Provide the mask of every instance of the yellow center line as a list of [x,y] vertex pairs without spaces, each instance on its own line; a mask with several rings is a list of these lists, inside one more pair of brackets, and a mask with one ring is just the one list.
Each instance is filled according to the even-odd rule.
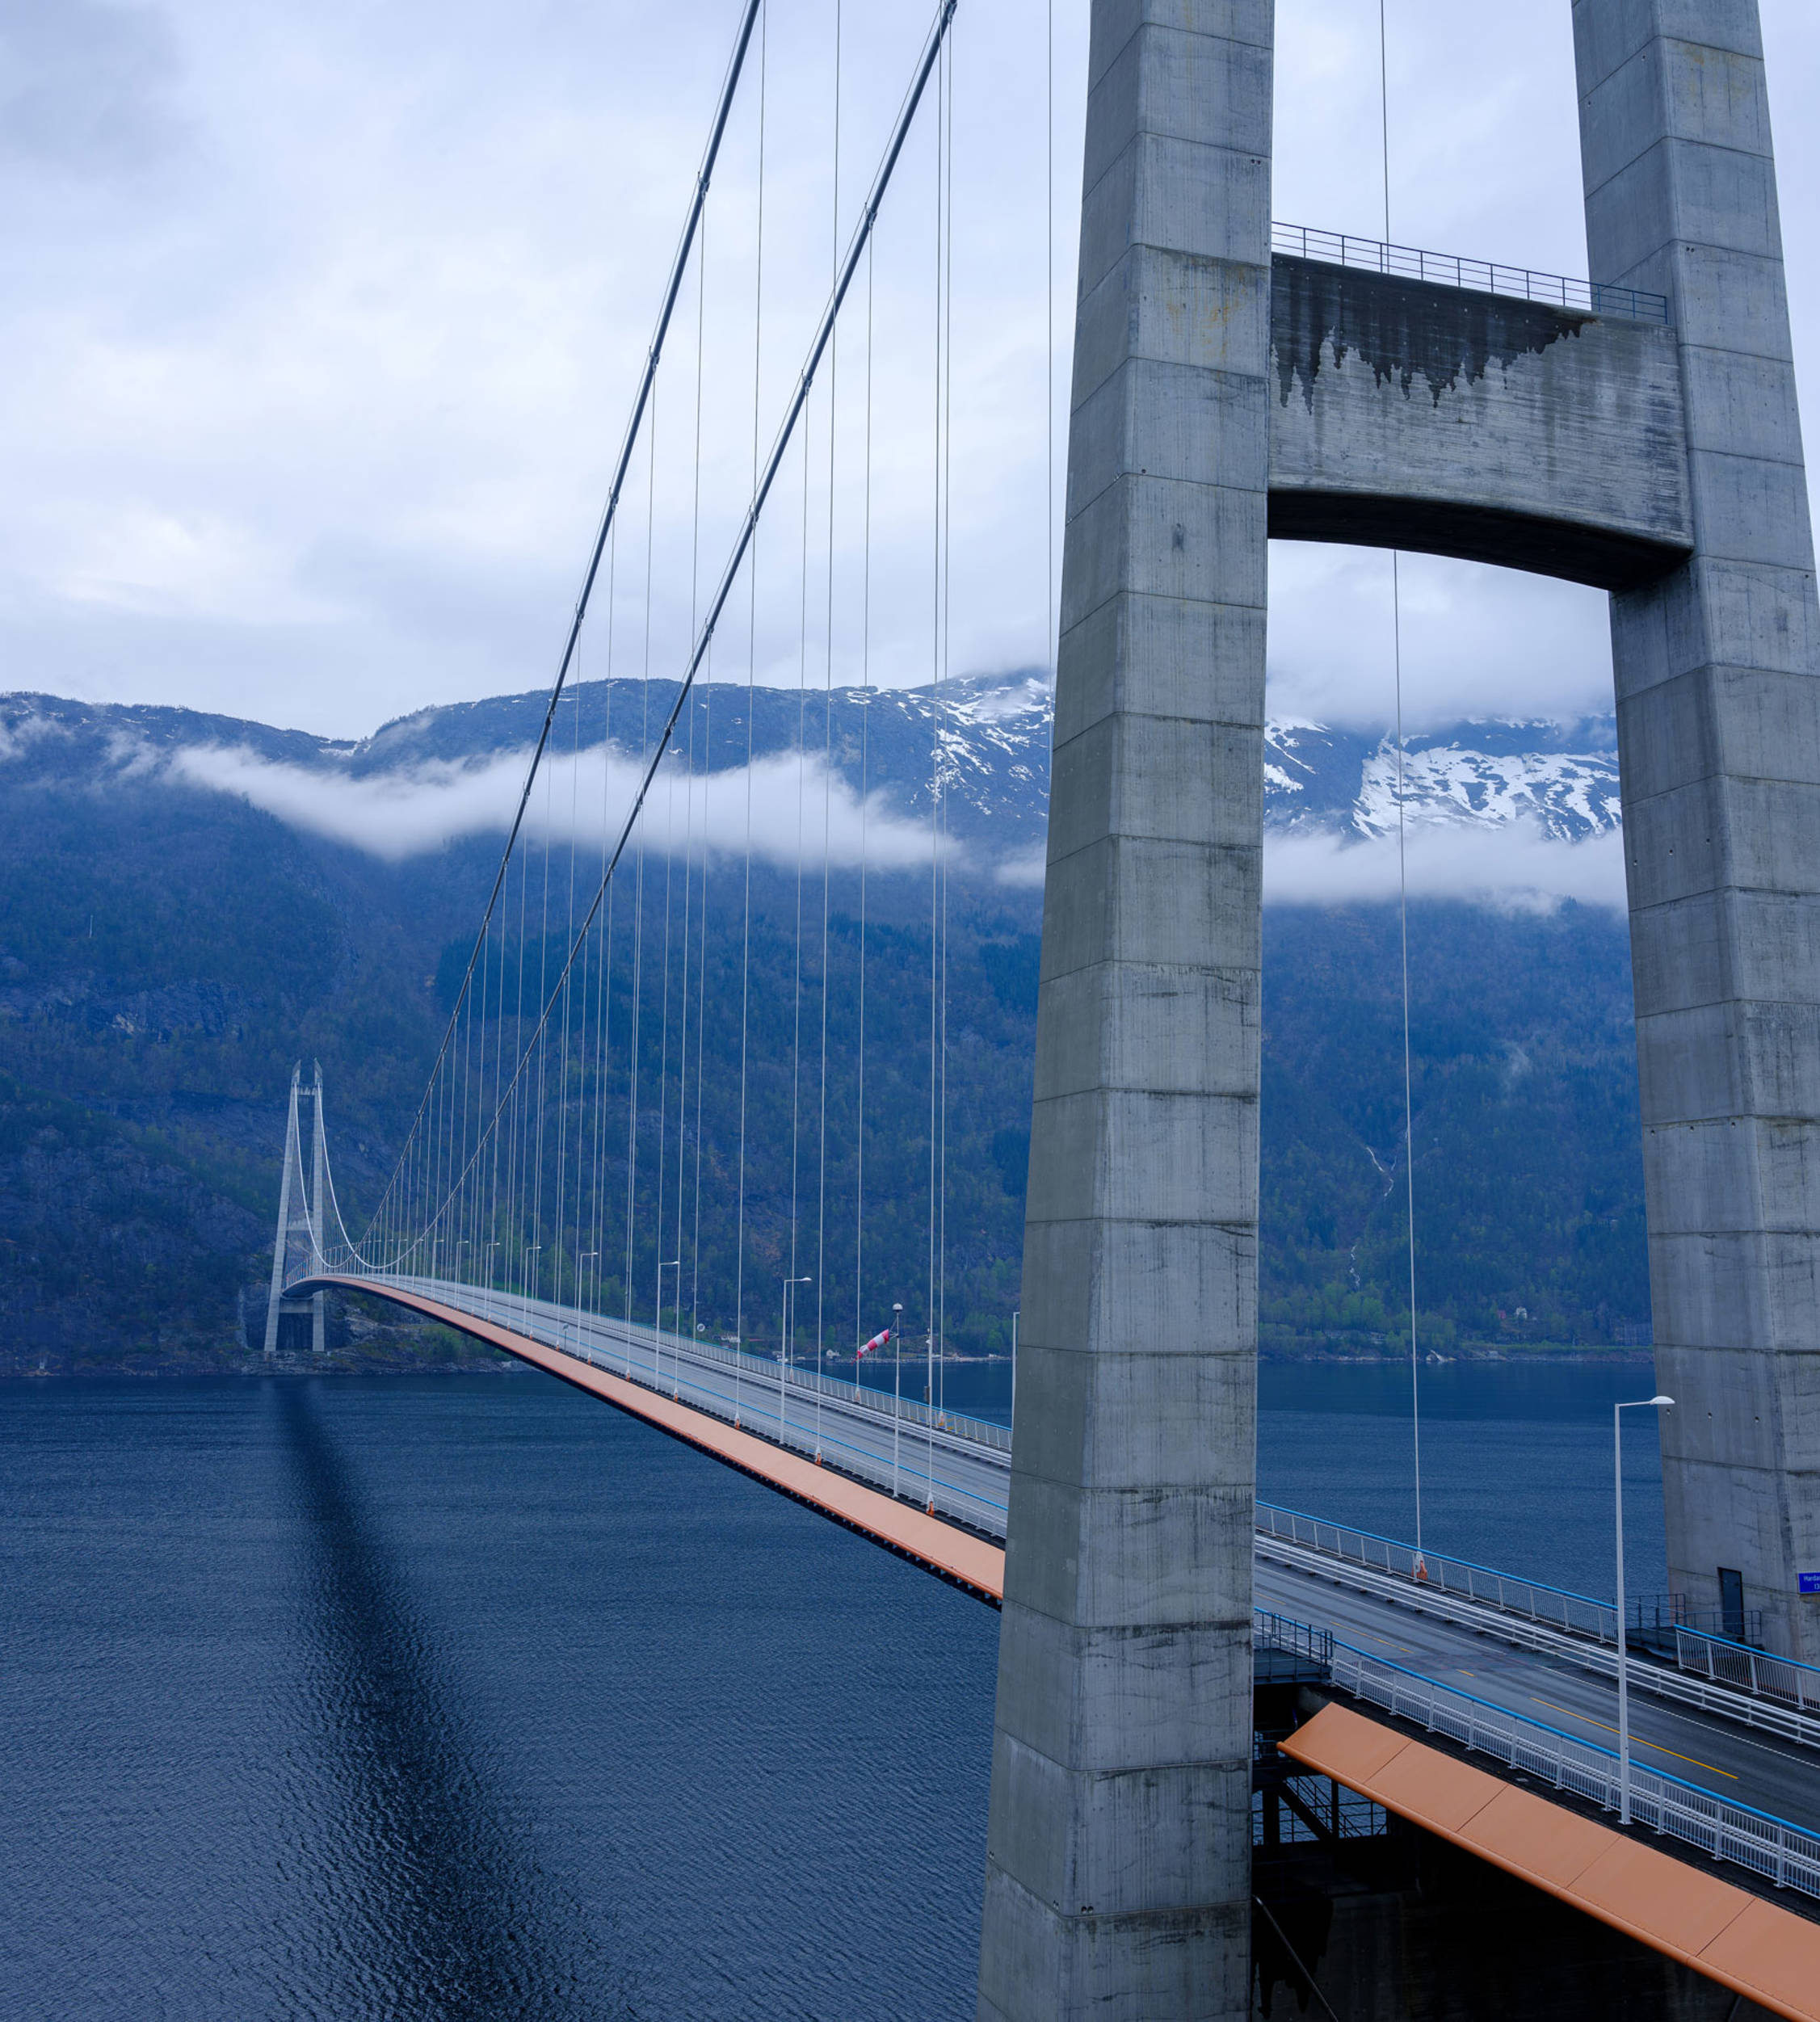
[[[1733,1780],[1739,1780],[1734,1774],[1702,1760],[1639,1738],[1633,1735],[1632,1745],[1636,1747],[1648,1748]],[[1617,1729],[1604,1722],[1531,1695],[1532,1702],[1580,1721],[1615,1734]]]

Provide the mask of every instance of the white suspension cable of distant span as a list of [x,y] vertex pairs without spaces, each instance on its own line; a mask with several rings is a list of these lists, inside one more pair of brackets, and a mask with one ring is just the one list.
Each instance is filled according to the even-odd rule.
[[[735,1267],[733,1423],[737,1429],[742,1423],[741,1373],[745,1347],[743,1314],[748,1092],[750,980],[756,647],[758,551],[755,529],[748,571],[748,613],[746,787],[742,919],[738,1138]],[[760,470],[764,196],[765,191],[767,15],[761,28],[756,229],[754,246],[752,449],[752,489],[757,492]]]
[[[818,1113],[816,1348],[814,1457],[818,1465],[822,1458],[822,1382],[825,1369],[828,1008],[830,943],[830,853],[832,785],[832,737],[834,607],[834,532],[838,402],[838,326],[830,346],[828,382],[829,417],[824,738],[822,937]],[[830,275],[839,277],[842,24],[841,0],[834,0],[833,187],[830,209]]]
[[[692,689],[813,388],[840,311],[863,256],[923,93],[943,53],[959,0],[941,0],[839,270],[839,277],[818,326],[756,487],[699,631],[674,703],[654,748],[648,744],[643,774],[603,877],[560,973],[549,992],[536,1029],[524,1043],[511,1081],[499,1095],[486,1134],[494,1134],[524,1074],[531,1049],[547,1024],[568,979],[582,940],[590,931],[643,809],[658,766],[669,749],[676,723]],[[435,1226],[461,1183],[460,1180],[425,1226]]]
[[644,416],[652,398],[672,315],[707,198],[762,0],[745,0],[701,162],[697,172],[646,357],[543,721],[482,919],[403,1153],[373,1218],[377,1224],[402,1174],[448,1049],[495,910],[577,647]]

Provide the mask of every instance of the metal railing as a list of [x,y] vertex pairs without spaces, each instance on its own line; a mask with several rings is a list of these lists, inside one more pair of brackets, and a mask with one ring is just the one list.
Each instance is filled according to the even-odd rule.
[[[1389,1713],[1609,1810],[1620,1809],[1617,1758],[1612,1751],[1335,1641],[1332,1673],[1334,1685]],[[1820,1834],[1716,1795],[1674,1776],[1633,1764],[1630,1779],[1631,1815],[1638,1822],[1807,1895],[1820,1897]]]
[[[1336,1563],[1302,1545],[1259,1532],[1258,1554],[1295,1569],[1338,1578],[1368,1597],[1404,1606],[1479,1635],[1494,1635],[1513,1646],[1547,1656],[1608,1680],[1615,1678],[1617,1660],[1616,1646],[1564,1631],[1520,1615],[1507,1615],[1479,1603],[1360,1565],[1343,1576],[1328,1571]],[[1820,1719],[1773,1698],[1755,1696],[1690,1671],[1633,1658],[1629,1673],[1630,1688],[1820,1750]]]
[[1263,1608],[1254,1608],[1254,1650],[1276,1650],[1306,1661],[1325,1670],[1330,1670],[1335,1641],[1332,1633]]
[[1820,1668],[1679,1625],[1674,1629],[1675,1663],[1679,1670],[1758,1696],[1776,1699],[1805,1712],[1820,1713]]
[[[1258,1532],[1424,1588],[1431,1595],[1454,1596],[1614,1650],[1616,1646],[1616,1612],[1611,1604],[1426,1550],[1419,1556],[1411,1545],[1259,1502],[1255,1520]],[[1653,1634],[1633,1621],[1628,1646],[1693,1678],[1795,1709],[1802,1715],[1820,1715],[1820,1668],[1680,1624]],[[1813,1744],[1813,1730],[1804,1726],[1788,1729],[1790,1737]],[[1748,1718],[1739,1709],[1709,1705],[1709,1709]],[[1633,1667],[1633,1680],[1652,1689],[1649,1677]]]
[[1631,1595],[1626,1602],[1632,1646],[1671,1655],[1675,1649],[1674,1632],[1678,1628],[1720,1640],[1758,1649],[1763,1648],[1763,1611],[1756,1606],[1729,1612],[1721,1607],[1694,1607],[1683,1593]]
[[1259,1501],[1255,1510],[1256,1529],[1309,1549],[1561,1630],[1615,1646],[1617,1621],[1613,1604],[1426,1549],[1419,1553],[1409,1544]]
[[[670,1395],[726,1423],[735,1423],[731,1398],[708,1386],[706,1368],[739,1371],[747,1427],[780,1446],[809,1456],[817,1451],[813,1413],[818,1389],[829,1402],[891,1423],[893,1395],[727,1347],[589,1314],[494,1288],[366,1272],[368,1281],[413,1290],[519,1333],[659,1395]],[[991,1535],[1003,1535],[1004,1503],[954,1477],[961,1469],[943,1463],[953,1457],[1008,1461],[1009,1429],[904,1399],[900,1416],[905,1435],[899,1461],[893,1465],[889,1444],[874,1452],[841,1437],[838,1425],[825,1426],[822,1446],[833,1465],[881,1488],[901,1487],[906,1498]]]
[[[1283,1847],[1318,1843],[1323,1840],[1368,1840],[1382,1839],[1387,1831],[1387,1815],[1382,1806],[1324,1776],[1311,1772],[1305,1776],[1285,1776],[1276,1788],[1286,1797],[1292,1793],[1296,1802],[1279,1802],[1271,1818],[1267,1810],[1267,1792],[1260,1789],[1253,1793],[1251,1832],[1253,1848],[1265,1856]],[[1299,1812],[1321,1820],[1322,1830],[1313,1830]]]
[[1442,254],[1314,228],[1273,221],[1272,251],[1318,262],[1431,282],[1466,290],[1532,301],[1594,314],[1667,324],[1669,304],[1663,296],[1617,284],[1590,281],[1465,256]]
[[[586,1343],[598,1347],[598,1332],[610,1329],[615,1335],[631,1335],[645,1353],[674,1356],[740,1369],[743,1377],[776,1388],[780,1380],[777,1357],[655,1330],[641,1324],[578,1314],[574,1318],[545,1301],[523,1301],[511,1293],[439,1280],[400,1279],[396,1282],[431,1293],[467,1293],[474,1302],[485,1304],[501,1324],[511,1319],[536,1326],[551,1344],[587,1357]],[[784,1365],[784,1384],[791,1394],[813,1402],[817,1394],[892,1419],[895,1415],[906,1426],[926,1427],[987,1450],[1009,1454],[1011,1428],[868,1385],[823,1374],[791,1362]],[[923,1358],[912,1356],[905,1360],[921,1368]]]

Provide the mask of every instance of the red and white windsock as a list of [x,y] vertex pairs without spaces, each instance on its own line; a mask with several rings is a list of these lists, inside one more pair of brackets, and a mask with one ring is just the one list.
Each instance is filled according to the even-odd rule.
[[859,1348],[855,1361],[864,1360],[866,1356],[881,1348],[889,1342],[891,1337],[891,1330],[886,1327]]

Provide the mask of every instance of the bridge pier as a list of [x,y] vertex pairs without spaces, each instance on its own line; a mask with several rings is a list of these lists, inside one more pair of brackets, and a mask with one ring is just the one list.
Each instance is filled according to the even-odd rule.
[[1694,554],[1664,577],[1612,595],[1612,616],[1658,1377],[1677,1403],[1662,1421],[1670,1583],[1701,1610],[1762,1609],[1767,1639],[1809,1662],[1820,1662],[1820,1599],[1799,1599],[1797,1574],[1820,1571],[1820,636],[1761,44],[1755,0],[1577,0],[1574,8],[1588,242],[1594,275],[1666,294],[1679,355]]
[[1239,2017],[1249,2012],[1251,1517],[1254,1492],[1262,777],[1268,466],[1272,6],[1262,0],[1095,0],[1029,1196],[978,2011],[991,2019]]

